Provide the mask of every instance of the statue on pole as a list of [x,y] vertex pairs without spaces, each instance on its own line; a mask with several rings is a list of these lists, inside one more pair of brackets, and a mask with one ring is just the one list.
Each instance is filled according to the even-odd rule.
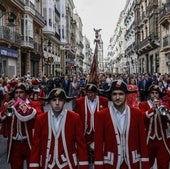
[[99,41],[99,32],[103,29],[95,29],[94,27],[95,34],[95,38],[94,42],[98,43]]
[[103,29],[94,29],[95,33],[95,38],[94,42],[96,43],[94,53],[92,64],[90,70],[89,78],[88,81],[89,83],[93,83],[98,86],[99,81],[98,78],[98,45],[100,41],[99,36],[99,32]]

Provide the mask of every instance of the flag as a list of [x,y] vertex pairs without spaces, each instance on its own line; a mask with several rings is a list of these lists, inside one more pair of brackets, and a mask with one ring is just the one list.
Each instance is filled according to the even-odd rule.
[[96,42],[95,50],[92,63],[90,70],[89,79],[88,78],[88,83],[92,83],[96,85],[97,87],[98,85],[98,81],[99,83],[98,77],[98,73],[97,75],[98,69],[98,45]]

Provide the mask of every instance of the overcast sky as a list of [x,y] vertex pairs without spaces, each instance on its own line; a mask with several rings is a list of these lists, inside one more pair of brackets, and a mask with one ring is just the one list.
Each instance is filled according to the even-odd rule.
[[124,8],[125,6],[126,0],[73,0],[75,5],[75,10],[79,15],[81,18],[83,25],[83,35],[87,35],[86,36],[90,41],[92,49],[94,46],[93,42],[95,37],[95,33],[93,29],[93,28],[98,29],[102,29],[100,32],[103,40],[104,46],[104,58],[107,54],[107,48],[109,44],[110,37],[112,36],[118,20],[120,13]]

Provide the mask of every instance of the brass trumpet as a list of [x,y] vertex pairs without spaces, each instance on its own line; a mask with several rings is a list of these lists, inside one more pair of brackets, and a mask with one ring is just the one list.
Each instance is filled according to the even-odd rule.
[[[158,113],[163,116],[166,116],[169,111],[167,107],[164,105],[159,105],[160,103],[157,105],[156,104],[156,109],[157,113]],[[155,98],[154,97],[154,102],[159,102],[159,100]]]
[[169,111],[167,107],[163,105],[160,105],[158,108],[158,113],[160,113],[160,115],[165,116],[166,116]]
[[14,109],[10,107],[8,107],[6,111],[6,116],[11,117],[14,113]]

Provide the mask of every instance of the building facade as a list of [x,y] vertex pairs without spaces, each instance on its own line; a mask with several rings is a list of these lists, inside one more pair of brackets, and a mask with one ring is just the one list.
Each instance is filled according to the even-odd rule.
[[135,49],[135,16],[134,11],[135,1],[133,0],[127,0],[126,4],[124,8],[125,18],[124,16],[125,33],[124,37],[125,43],[125,56],[126,60],[125,69],[128,74],[137,73],[138,73],[137,55]]
[[90,73],[90,69],[93,58],[93,53],[91,48],[90,47],[90,42],[85,35],[84,37],[83,35],[83,42],[84,46],[83,51],[84,56],[83,65],[83,73],[85,74],[89,74]]
[[[110,43],[108,49],[109,67],[109,71],[116,73],[123,73],[121,72],[128,73],[152,73],[150,74],[159,73],[170,73],[170,54],[169,48],[170,44],[169,37],[169,32],[170,26],[169,22],[170,12],[170,2],[165,0],[156,1],[152,0],[127,0],[124,10],[120,14],[119,20],[114,31],[114,35],[110,39]],[[124,45],[124,52],[120,51],[119,43]],[[118,67],[120,65],[125,69],[120,71]],[[119,36],[124,29],[126,31],[121,35],[123,36]],[[121,43],[119,42],[124,41]],[[124,38],[121,37],[124,36]]]
[[120,14],[116,27],[114,31],[114,35],[110,38],[110,43],[108,49],[108,56],[109,60],[105,59],[110,63],[107,66],[108,71],[109,73],[113,73],[113,72],[118,74],[121,73],[125,73],[127,71],[126,68],[127,67],[126,64],[127,60],[125,56],[125,49],[124,51],[125,45],[124,37],[125,35],[124,16],[124,12],[123,10]]
[[169,22],[170,14],[170,1],[161,0],[159,4],[159,8],[158,8],[160,13],[159,14],[160,35],[160,51],[159,55],[160,59],[160,72],[165,73],[170,73],[170,20]]
[[159,13],[158,10],[158,1],[150,0],[151,1],[145,0],[137,0],[135,4],[135,28],[136,32],[135,37],[135,45],[137,56],[138,54],[138,59],[139,73],[150,73],[152,74],[160,71],[159,67],[159,63],[160,55],[159,57],[160,45],[160,34],[158,20]]
[[42,16],[42,4],[40,0],[35,2],[31,1],[23,1],[25,0],[16,1],[8,0],[4,1],[0,0],[0,28],[1,32],[0,39],[0,71],[1,75],[6,75],[10,77],[16,76],[22,76],[26,75],[28,71],[34,76],[39,76],[42,71],[42,53],[43,55],[42,46],[42,28],[44,25],[44,20]]
[[98,71],[99,73],[103,73],[104,71],[104,62],[103,55],[104,51],[103,46],[103,42],[102,38],[101,33],[99,33],[99,37],[98,48]]

